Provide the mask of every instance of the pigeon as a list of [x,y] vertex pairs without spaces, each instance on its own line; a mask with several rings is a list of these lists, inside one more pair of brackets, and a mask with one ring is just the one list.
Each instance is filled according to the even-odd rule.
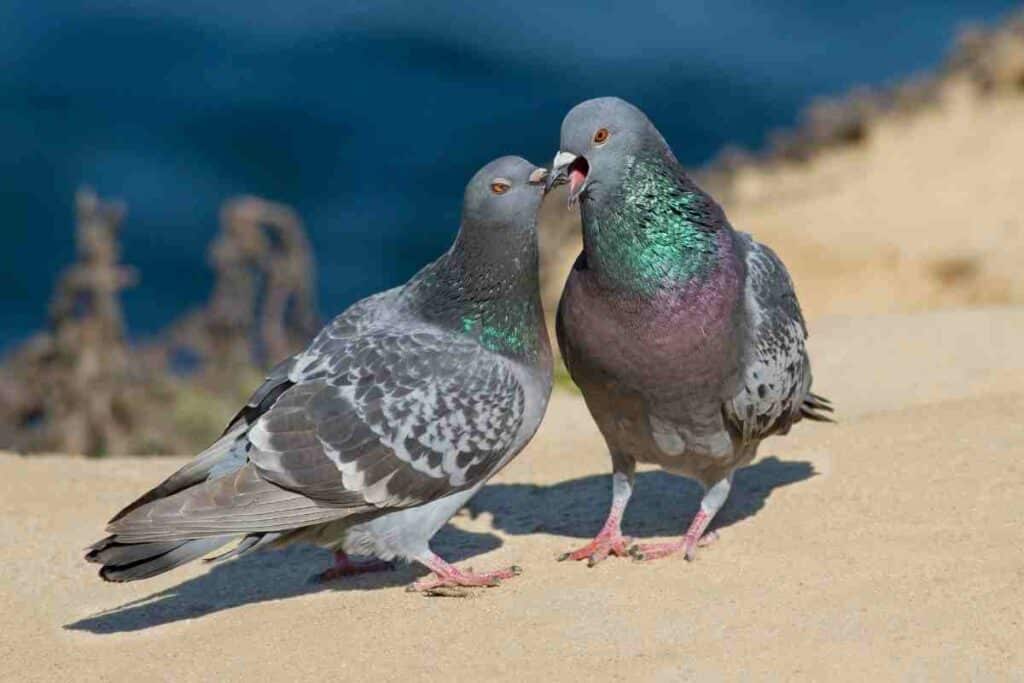
[[[651,560],[682,552],[687,559],[694,559],[696,548],[718,537],[704,531],[728,497],[735,470],[753,461],[762,438],[787,432],[801,418],[825,422],[832,409],[828,400],[811,392],[812,374],[805,342],[807,331],[790,277],[780,258],[768,247],[733,229],[720,206],[687,176],[662,136],[642,111],[617,97],[587,100],[573,108],[563,120],[560,143],[548,184],[568,184],[569,205],[580,210],[584,245],[567,278],[556,315],[556,333],[562,356],[610,450],[613,471],[611,507],[605,524],[593,541],[559,559],[587,560],[590,567],[612,555]],[[636,463],[649,463],[696,480],[705,490],[697,513],[682,538],[668,543],[636,545],[621,533],[621,520],[632,493]]]
[[[278,364],[231,421],[220,439],[178,471],[117,514],[106,527],[109,535],[89,548],[85,559],[102,565],[99,576],[108,581],[130,581],[158,575],[240,539],[234,548],[214,559],[232,558],[259,548],[306,541],[335,551],[335,566],[319,576],[324,580],[381,568],[394,559],[419,562],[432,572],[410,586],[411,591],[494,585],[519,573],[516,567],[481,573],[457,569],[430,550],[430,538],[495,474],[522,450],[539,426],[551,391],[552,356],[539,294],[536,216],[544,194],[546,170],[515,156],[494,160],[475,173],[465,189],[460,229],[450,249],[408,282],[355,303],[320,331],[308,348]],[[356,563],[349,555],[374,556],[375,563]]]

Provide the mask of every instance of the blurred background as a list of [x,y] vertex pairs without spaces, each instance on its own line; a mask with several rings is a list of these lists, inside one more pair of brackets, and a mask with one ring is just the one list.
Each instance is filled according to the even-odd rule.
[[[0,448],[105,453],[186,452],[207,443],[270,362],[303,344],[322,322],[366,294],[398,284],[447,247],[456,229],[463,184],[484,161],[511,152],[545,164],[556,149],[560,119],[576,101],[615,93],[649,113],[682,160],[726,206],[734,225],[774,245],[790,265],[810,317],[1024,301],[1024,285],[1016,273],[1024,236],[1019,195],[1024,183],[1024,16],[1009,2],[982,0],[900,4],[870,0],[840,8],[800,2],[609,3],[554,7],[544,3],[349,3],[330,1],[9,0],[0,6],[0,215],[7,244],[0,276],[0,346],[7,360],[0,378]],[[545,298],[552,304],[577,247],[575,226],[554,219],[544,238]]]

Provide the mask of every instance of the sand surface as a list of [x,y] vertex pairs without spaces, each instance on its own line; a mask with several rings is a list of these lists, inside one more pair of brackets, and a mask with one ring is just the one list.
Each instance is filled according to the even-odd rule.
[[[612,559],[594,569],[553,559],[597,530],[608,502],[608,461],[579,397],[559,392],[539,436],[435,541],[449,558],[481,568],[518,562],[524,575],[469,599],[426,598],[403,591],[417,571],[411,568],[319,586],[306,582],[329,558],[314,548],[261,554],[212,568],[197,564],[147,582],[105,585],[80,555],[114,510],[182,463],[181,458],[89,460],[62,456],[24,458],[0,454],[0,528],[4,542],[0,604],[0,678],[7,680],[510,680],[624,677],[639,680],[799,679],[1024,680],[1024,308],[818,320],[811,331],[818,390],[832,397],[841,412],[841,425],[800,424],[789,437],[765,442],[758,462],[738,475],[731,499],[719,517],[722,539],[691,563],[671,559],[648,564]],[[698,502],[696,486],[658,471],[641,472],[625,527],[637,537],[667,537],[684,527]]]

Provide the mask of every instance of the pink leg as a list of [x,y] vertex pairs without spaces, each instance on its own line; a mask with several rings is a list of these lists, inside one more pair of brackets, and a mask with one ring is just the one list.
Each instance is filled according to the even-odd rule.
[[391,570],[395,567],[391,562],[377,561],[372,561],[364,563],[355,563],[341,550],[334,553],[335,565],[316,576],[319,582],[326,582],[345,577],[375,572]]
[[611,555],[622,557],[627,556],[632,539],[621,534],[621,511],[613,507],[602,529],[594,539],[579,549],[564,553],[558,557],[559,561],[571,560],[577,561],[586,559],[591,568]]
[[508,568],[479,573],[474,573],[472,568],[463,571],[448,563],[431,551],[415,559],[433,572],[433,575],[419,580],[409,586],[408,590],[412,592],[431,592],[438,589],[468,587],[494,587],[500,585],[502,580],[512,578],[521,574],[522,569],[514,565]]
[[669,556],[683,550],[686,560],[695,560],[696,548],[712,544],[718,537],[717,532],[705,533],[709,524],[724,503],[731,489],[731,474],[706,490],[698,512],[684,535],[679,541],[638,545],[631,548],[630,552],[636,560],[653,560]]
[[631,494],[632,487],[628,475],[616,472],[613,476],[613,495],[612,504],[606,521],[599,533],[592,541],[579,549],[562,554],[558,559],[559,561],[570,560],[577,561],[586,559],[590,568],[604,560],[610,555],[621,557],[627,556],[632,539],[621,534],[621,520]]
[[696,515],[685,535],[677,541],[636,545],[631,550],[631,554],[635,559],[644,561],[663,558],[684,550],[686,559],[693,560],[697,546],[705,546],[717,539],[717,531],[707,535],[702,535],[712,517],[701,508]]

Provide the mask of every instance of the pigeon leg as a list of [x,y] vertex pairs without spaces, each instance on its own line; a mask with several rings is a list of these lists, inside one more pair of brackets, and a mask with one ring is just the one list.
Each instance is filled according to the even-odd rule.
[[708,488],[701,502],[701,506],[683,537],[676,541],[638,545],[631,548],[630,552],[635,559],[644,561],[663,558],[683,550],[686,560],[694,560],[697,547],[708,545],[718,538],[717,532],[705,533],[708,525],[727,499],[731,486],[732,474]]
[[316,576],[316,580],[322,583],[345,577],[381,571],[386,571],[394,569],[394,565],[390,562],[381,561],[377,560],[363,563],[355,563],[343,551],[336,551],[334,555],[335,565]]
[[571,560],[577,561],[586,559],[591,568],[611,555],[622,557],[628,555],[632,539],[621,535],[621,521],[632,493],[634,467],[628,467],[625,472],[620,470],[618,461],[613,458],[617,467],[612,477],[613,489],[611,506],[607,519],[597,536],[589,543],[579,549],[561,554],[558,561]]
[[429,593],[439,589],[463,587],[494,587],[499,585],[502,580],[512,578],[521,574],[521,568],[514,565],[508,568],[479,573],[474,573],[472,568],[463,571],[445,561],[434,553],[429,550],[415,559],[432,571],[433,575],[419,580],[410,585],[407,590],[411,592],[424,592]]

